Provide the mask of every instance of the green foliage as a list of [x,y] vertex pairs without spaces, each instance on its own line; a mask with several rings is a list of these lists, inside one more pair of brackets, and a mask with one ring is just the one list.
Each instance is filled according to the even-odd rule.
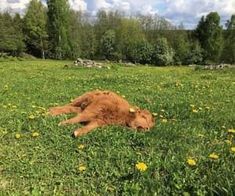
[[52,58],[61,59],[68,58],[70,53],[69,36],[69,5],[67,0],[49,0],[47,1],[48,9],[48,13],[47,11],[48,19],[48,25],[49,45],[50,53]]
[[110,30],[106,31],[102,37],[100,42],[101,54],[103,54],[106,59],[112,60],[114,56],[116,43],[116,35],[114,30]]
[[185,64],[199,64],[203,63],[203,51],[199,43],[198,42],[194,42],[191,47],[189,52],[188,52],[186,57],[185,58]]
[[235,62],[235,15],[232,15],[231,18],[231,20],[227,22],[227,29],[225,33],[225,42],[223,51],[222,56],[222,58],[221,58],[223,62],[234,64]]
[[202,17],[195,31],[195,35],[196,37],[199,41],[201,45],[204,50],[205,58],[205,60],[214,62],[218,62],[219,61],[222,50],[223,44],[222,27],[220,25],[220,17],[217,12],[211,12],[205,17],[207,18]]
[[23,29],[25,34],[25,38],[27,46],[27,49],[28,53],[34,54],[36,56],[40,57],[44,59],[45,57],[45,52],[47,49],[47,44],[48,46],[47,39],[48,38],[46,26],[47,24],[47,20],[46,9],[41,2],[41,1],[36,0],[32,0],[29,4],[27,11],[24,17],[24,24]]
[[22,29],[22,21],[18,13],[14,17],[10,17],[12,16],[8,13],[6,12],[2,14],[0,12],[0,51],[9,52],[12,54],[10,55],[18,55],[23,52],[25,45],[24,45]]
[[156,65],[162,66],[171,65],[173,63],[173,59],[174,53],[171,47],[169,46],[166,38],[159,38],[156,42],[154,46],[154,49],[152,58],[152,62]]
[[189,54],[190,56],[190,47],[191,47],[187,32],[181,30],[176,34],[176,32],[174,33],[177,35],[173,36],[171,36],[175,38],[171,41],[173,42],[172,45],[173,48],[175,53],[174,54],[174,64],[177,65],[184,65],[188,63],[187,60]]
[[152,62],[153,47],[148,41],[144,40],[142,41],[138,41],[137,43],[133,43],[132,49],[131,51],[130,60],[134,62],[134,63],[147,64],[151,64]]
[[[0,158],[1,162],[0,195],[233,195],[235,180],[234,176],[235,166],[234,162],[235,154],[230,148],[235,145],[234,133],[228,133],[228,129],[235,128],[234,98],[235,86],[231,85],[234,80],[235,69],[213,71],[205,70],[194,71],[193,69],[184,67],[151,67],[139,66],[135,68],[125,67],[118,67],[114,69],[62,69],[64,65],[72,62],[46,60],[46,61],[1,62],[0,77]],[[48,108],[58,105],[64,105],[83,93],[97,88],[111,90],[125,96],[130,103],[149,110],[157,115],[155,128],[148,132],[140,132],[117,126],[108,126],[97,129],[82,137],[75,139],[70,136],[73,130],[81,126],[79,124],[62,127],[57,124],[70,116],[65,115],[54,117],[46,115]],[[143,172],[137,170],[136,165],[139,161],[147,164],[147,170]],[[213,152],[219,155],[218,160],[213,160],[208,157]],[[190,166],[186,161],[190,158],[196,161],[196,166]],[[86,167],[85,171],[78,170],[81,165]],[[84,148],[79,147],[82,143]]]

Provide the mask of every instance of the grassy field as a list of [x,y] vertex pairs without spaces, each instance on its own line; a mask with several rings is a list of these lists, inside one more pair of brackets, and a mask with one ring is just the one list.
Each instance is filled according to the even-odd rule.
[[[206,71],[202,70],[195,71],[191,68],[181,67],[169,67],[165,68],[149,67],[122,67],[113,65],[110,69],[71,68],[63,69],[64,61],[17,61],[15,62],[0,62],[0,195],[186,195],[235,195],[235,140],[234,136],[235,120],[235,70]],[[113,126],[97,129],[85,136],[75,139],[70,135],[78,125],[59,127],[58,123],[69,116],[52,117],[47,115],[47,109],[52,106],[65,104],[82,93],[95,89],[107,89],[117,92],[133,104],[149,109],[156,117],[156,124],[152,131],[146,133],[136,132],[123,127]],[[135,166],[138,162],[147,167],[145,171],[141,171]]]

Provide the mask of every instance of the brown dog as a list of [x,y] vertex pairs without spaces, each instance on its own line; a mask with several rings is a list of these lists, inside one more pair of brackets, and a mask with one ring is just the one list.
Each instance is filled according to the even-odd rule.
[[79,129],[74,132],[74,136],[77,137],[83,135],[87,133],[93,129],[106,125],[121,125],[130,127],[134,129],[145,131],[149,130],[150,128],[154,126],[154,120],[152,114],[147,110],[140,110],[139,108],[131,106],[127,101],[118,95],[112,92],[108,91],[100,91],[96,90],[84,94],[75,99],[73,102],[67,105],[59,107],[54,107],[49,109],[50,115],[57,115],[69,113],[77,113],[78,115],[72,118],[65,121],[62,121],[59,125],[71,124],[76,123],[83,123],[85,126]]

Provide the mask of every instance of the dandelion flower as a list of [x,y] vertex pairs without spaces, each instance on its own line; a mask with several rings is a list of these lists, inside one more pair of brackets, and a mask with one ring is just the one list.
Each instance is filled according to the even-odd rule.
[[78,144],[78,149],[84,149],[85,145],[81,144],[79,146]]
[[191,111],[194,113],[198,113],[198,110],[194,109]]
[[29,115],[28,119],[29,118],[31,120],[35,119],[35,116],[33,115]]
[[233,143],[229,140],[225,140],[225,144],[226,142],[229,146],[230,145]]
[[78,169],[81,173],[82,172],[86,170],[86,167],[83,165],[79,165]]
[[146,171],[147,167],[147,165],[146,164],[142,162],[138,162],[136,165],[137,170],[141,171],[142,172]]
[[235,147],[231,147],[231,151],[235,153]]
[[18,139],[22,136],[18,133],[16,135],[15,133],[15,138]]
[[156,113],[152,113],[152,114],[155,118],[158,114]]
[[32,135],[32,137],[38,137],[39,135],[39,133],[37,132],[33,132]]
[[228,133],[235,133],[235,129],[228,129]]
[[195,166],[196,165],[196,161],[194,159],[190,158],[188,159],[187,160],[187,164],[191,166]]
[[216,160],[220,157],[216,154],[214,152],[213,154],[212,152],[209,156],[209,158]]

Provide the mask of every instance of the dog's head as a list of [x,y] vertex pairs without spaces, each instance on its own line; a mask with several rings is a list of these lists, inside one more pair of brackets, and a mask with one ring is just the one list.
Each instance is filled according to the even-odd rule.
[[129,127],[139,130],[143,131],[147,131],[154,126],[154,119],[151,113],[147,110],[143,110],[137,109],[138,110],[134,110],[130,111],[134,117],[133,119],[132,117],[132,119],[128,125],[129,125]]

